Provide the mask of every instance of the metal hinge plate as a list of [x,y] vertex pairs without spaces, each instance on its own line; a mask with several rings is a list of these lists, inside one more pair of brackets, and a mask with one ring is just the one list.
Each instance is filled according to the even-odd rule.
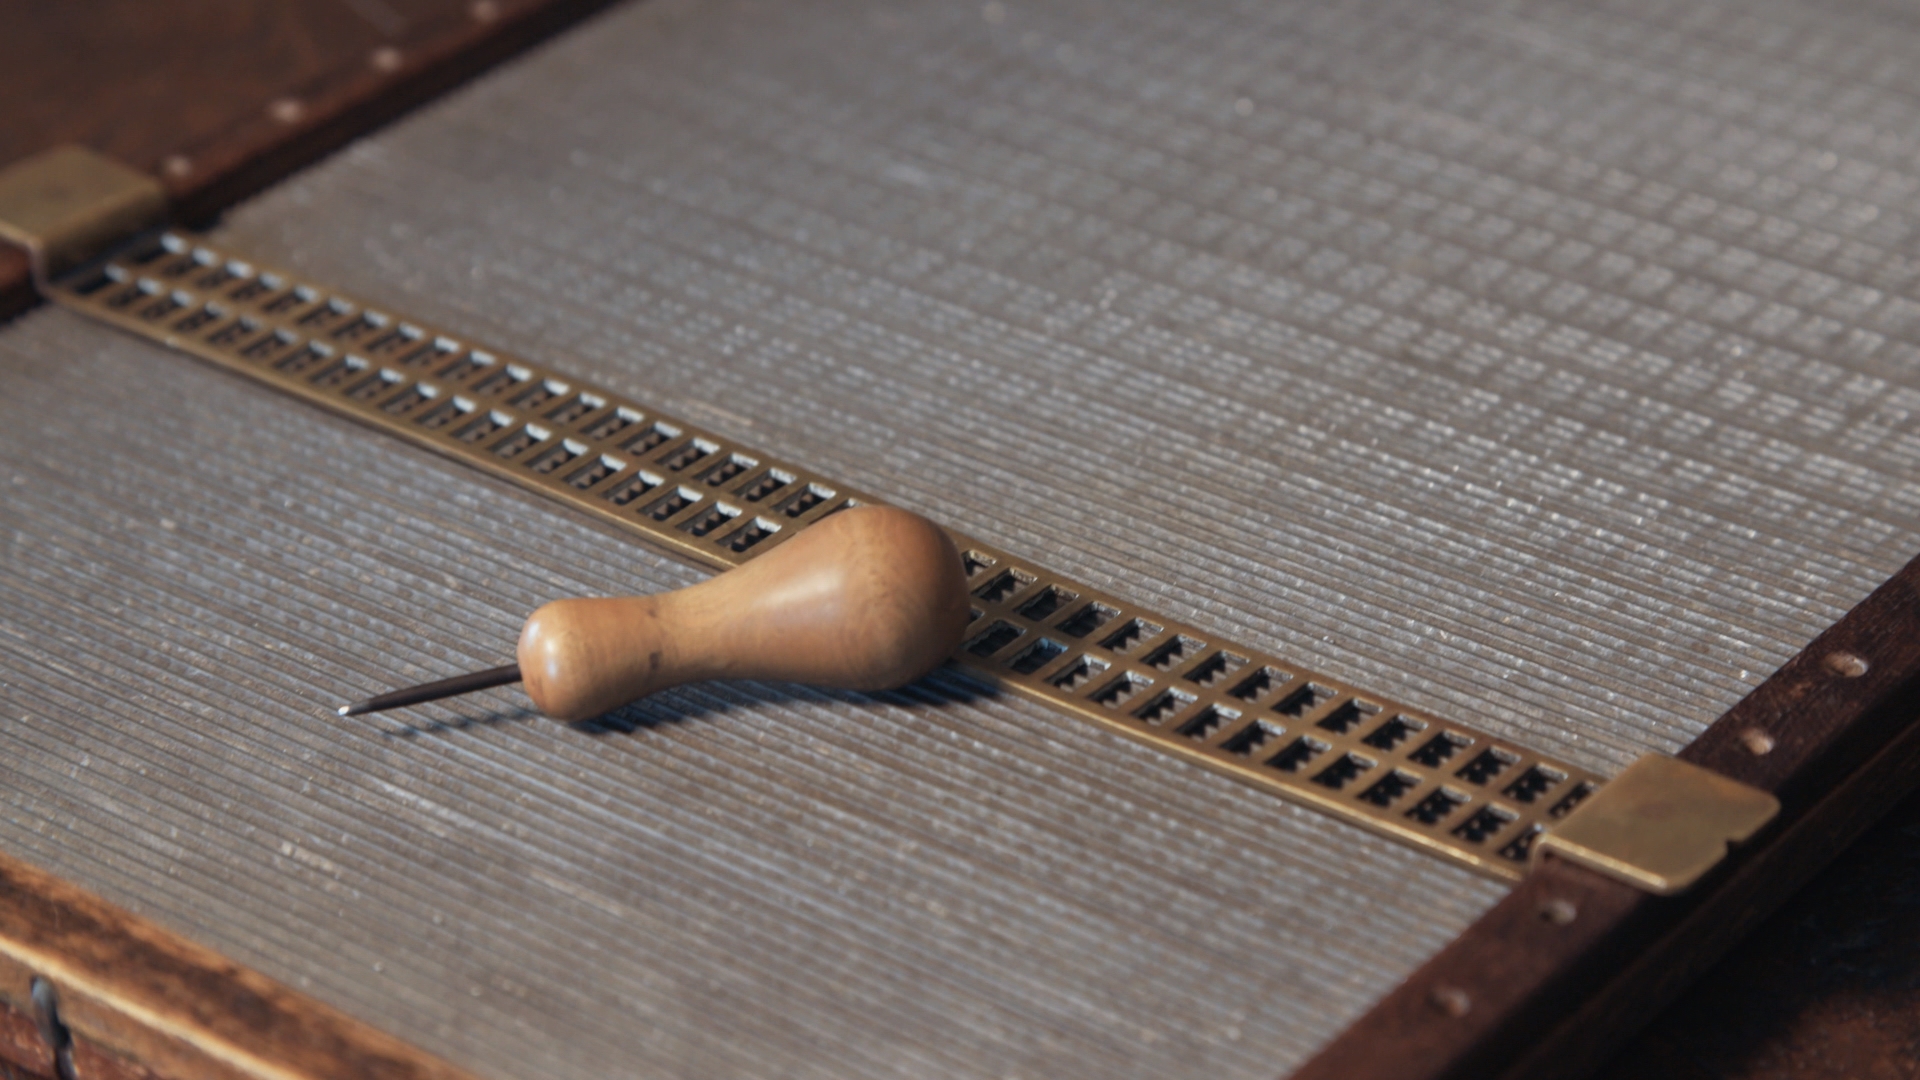
[[1643,756],[1597,791],[1535,844],[1535,859],[1550,853],[1658,895],[1671,895],[1689,887],[1726,857],[1729,845],[1749,839],[1778,813],[1779,803],[1775,796],[1701,767],[1661,754]]
[[42,284],[105,253],[130,237],[165,223],[167,211],[165,191],[153,178],[83,147],[68,145],[47,150],[0,170],[0,237],[28,249],[36,279]]

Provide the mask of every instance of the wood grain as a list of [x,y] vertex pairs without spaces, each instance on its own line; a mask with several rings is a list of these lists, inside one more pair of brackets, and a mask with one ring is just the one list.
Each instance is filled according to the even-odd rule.
[[530,697],[545,715],[563,721],[590,720],[645,695],[693,680],[736,678],[794,681],[835,688],[871,691],[896,688],[932,671],[956,651],[971,614],[960,554],[944,530],[921,516],[897,508],[868,506],[837,511],[761,557],[688,588],[648,596],[560,600],[544,605],[527,621],[518,644],[518,662]]
[[[1687,894],[1657,899],[1580,868],[1550,861],[1293,1075],[1298,1080],[1346,1080],[1490,1077],[1576,1077],[1588,1075],[1618,1039],[1638,1028],[1912,787],[1920,752],[1920,567],[1916,559],[1726,713],[1679,756],[1778,795],[1784,807],[1773,825]],[[1765,755],[1750,749],[1756,731],[1774,742]]]
[[31,1072],[4,1059],[0,1059],[0,1080],[48,1080],[44,1073]]
[[[162,5],[116,0],[44,4],[15,1],[0,6],[0,71],[6,72],[8,122],[0,127],[0,166],[66,141],[82,143],[162,179],[179,221],[201,222],[339,146],[603,7],[611,0],[386,0],[363,4],[294,3],[262,5],[233,0],[204,0]],[[0,320],[34,304],[26,263],[20,252],[0,243]]]
[[397,1040],[32,867],[0,853],[0,1007],[0,1054],[29,1069],[48,1070],[47,1052],[30,1022],[29,985],[35,975],[50,980],[58,992],[61,1018],[74,1035],[76,1073],[97,1080],[148,1075],[173,1080],[263,1080],[267,1077],[353,1077],[371,1080],[465,1080],[467,1074]]
[[[0,1001],[0,1080],[56,1080],[51,1057],[32,1017],[18,1010],[6,1001]],[[71,1049],[75,1074],[84,1080],[172,1080],[106,1049],[90,1038],[81,1037]]]

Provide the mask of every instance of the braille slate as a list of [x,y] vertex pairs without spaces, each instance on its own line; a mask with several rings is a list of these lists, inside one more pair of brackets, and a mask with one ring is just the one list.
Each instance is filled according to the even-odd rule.
[[[1899,12],[1779,3],[823,4],[665,1],[624,7],[264,195],[215,231],[224,244],[649,401],[1194,623],[1601,771],[1685,741],[1920,548],[1919,116],[1907,78],[1920,27]],[[582,731],[531,718],[511,690],[391,717],[339,722],[330,706],[375,689],[501,662],[526,611],[552,596],[677,588],[700,575],[515,490],[55,309],[0,329],[0,845],[487,1077],[1274,1077],[1299,1061],[1491,904],[1501,887],[949,673],[874,697],[749,683],[678,690]]]

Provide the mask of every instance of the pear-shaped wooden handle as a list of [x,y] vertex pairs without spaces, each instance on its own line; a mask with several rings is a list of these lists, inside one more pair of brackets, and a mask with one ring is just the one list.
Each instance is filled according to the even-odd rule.
[[895,508],[861,507],[836,512],[758,559],[692,587],[653,596],[558,600],[537,609],[526,623],[518,643],[518,662],[527,693],[543,713],[562,722],[590,719],[644,695],[684,682],[715,678],[778,679],[846,689],[876,690],[903,685],[933,669],[956,649],[971,613],[959,553],[944,531],[920,516]]

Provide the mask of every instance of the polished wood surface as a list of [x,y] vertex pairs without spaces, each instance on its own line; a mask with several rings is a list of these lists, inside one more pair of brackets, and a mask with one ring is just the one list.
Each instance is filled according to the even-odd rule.
[[525,624],[517,652],[527,692],[541,712],[563,721],[589,720],[646,694],[700,678],[781,679],[843,689],[876,690],[901,686],[933,669],[956,650],[970,615],[959,552],[943,530],[915,514],[888,507],[859,507],[838,512],[749,563],[691,587],[653,596],[555,601],[539,608]]
[[0,37],[0,69],[9,73],[8,117],[0,132],[0,162],[10,162],[62,142],[80,142],[143,171],[185,176],[203,168],[195,153],[261,121],[289,125],[269,112],[276,101],[304,101],[349,66],[378,72],[375,52],[416,34],[430,24],[465,17],[466,0],[383,0],[378,4],[260,4],[234,0],[189,0],[159,5],[130,0],[91,0],[69,4],[7,3],[0,13],[10,31]]

